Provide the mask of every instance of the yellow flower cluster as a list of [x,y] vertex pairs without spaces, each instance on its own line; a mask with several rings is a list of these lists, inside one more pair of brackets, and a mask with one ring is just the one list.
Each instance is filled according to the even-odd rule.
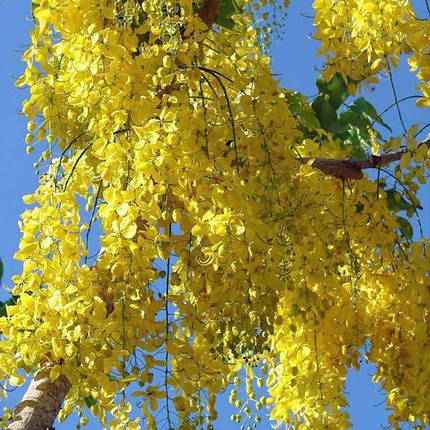
[[343,0],[332,2],[321,0],[315,0],[313,4],[315,11],[316,38],[322,42],[319,53],[326,56],[326,68],[324,72],[327,76],[331,76],[337,72],[354,80],[360,82],[364,80],[369,83],[374,83],[378,82],[377,74],[384,70],[389,71],[390,65],[397,66],[401,54],[410,54],[408,61],[412,71],[418,70],[417,76],[422,82],[417,86],[422,92],[424,97],[417,101],[418,105],[424,107],[430,106],[430,61],[429,57],[430,35],[430,23],[428,19],[420,19],[415,12],[409,0]]
[[[49,164],[35,193],[24,198],[31,207],[22,215],[22,237],[16,258],[23,262],[23,273],[14,279],[18,305],[7,307],[7,317],[0,318],[0,378],[13,386],[25,383],[20,368],[28,373],[43,364],[51,366],[51,380],[63,374],[73,383],[60,418],[87,407],[109,428],[157,428],[155,413],[162,405],[167,420],[177,420],[175,427],[186,430],[211,424],[217,417],[216,396],[231,383],[240,386],[238,371],[247,369],[246,401],[257,408],[270,405],[272,418],[303,428],[343,428],[348,426],[343,389],[347,367],[358,367],[359,348],[372,342],[367,358],[377,365],[377,379],[387,391],[394,423],[411,419],[429,423],[424,401],[429,394],[422,350],[426,340],[425,304],[429,301],[424,243],[412,243],[399,232],[396,215],[387,207],[383,188],[367,177],[351,185],[326,175],[300,160],[304,157],[346,157],[340,142],[322,133],[315,141],[303,138],[283,91],[272,77],[268,58],[260,54],[254,30],[245,17],[236,17],[239,31],[209,31],[196,14],[201,4],[188,0],[74,0],[40,0],[35,7],[36,26],[31,35],[32,44],[24,56],[28,68],[17,84],[30,86],[30,97],[22,107],[29,120],[28,146],[47,144],[39,165]],[[263,363],[271,398],[256,398],[251,367]],[[429,163],[420,152],[419,166],[407,172],[408,194],[414,196],[418,187],[414,180]],[[133,396],[142,407],[142,421],[129,419]],[[89,255],[88,244],[101,231],[98,259]],[[255,383],[260,389],[265,381],[259,377]]]
[[[290,265],[289,275],[295,282],[289,281],[277,311],[273,349],[278,352],[279,362],[273,373],[273,387],[268,389],[275,401],[271,418],[294,423],[296,428],[349,428],[348,417],[345,411],[347,404],[343,391],[347,368],[359,368],[360,353],[357,347],[370,343],[365,359],[378,365],[374,382],[379,382],[388,394],[387,403],[394,412],[390,419],[393,425],[416,416],[428,423],[425,400],[429,390],[422,381],[429,376],[423,355],[418,353],[419,347],[427,342],[425,308],[428,303],[428,261],[420,244],[414,244],[409,248],[403,245],[396,246],[397,239],[393,231],[395,220],[384,214],[383,201],[376,201],[374,187],[362,182],[351,190],[345,190],[348,197],[344,202],[340,195],[323,210],[335,218],[329,220],[307,213],[300,214],[318,233],[313,242],[299,234],[292,240],[294,254],[302,253]],[[370,211],[360,208],[369,204],[368,198],[373,200]]]

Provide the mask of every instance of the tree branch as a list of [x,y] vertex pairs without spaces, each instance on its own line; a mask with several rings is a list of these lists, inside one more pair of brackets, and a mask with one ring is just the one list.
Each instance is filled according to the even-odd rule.
[[199,13],[199,16],[208,27],[210,29],[213,25],[218,15],[220,6],[221,4],[221,0],[206,0]]
[[[377,168],[391,163],[400,160],[403,155],[410,151],[406,150],[403,150],[398,152],[378,156],[374,156],[364,159],[337,159],[315,158],[301,158],[300,161],[305,164],[312,160],[312,167],[316,168],[327,174],[344,180],[347,179],[363,179],[363,170],[366,169]],[[419,147],[426,144],[430,149],[430,135],[426,140],[420,143]]]

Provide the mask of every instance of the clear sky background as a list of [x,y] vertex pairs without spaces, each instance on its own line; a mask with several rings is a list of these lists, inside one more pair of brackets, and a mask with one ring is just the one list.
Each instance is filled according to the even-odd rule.
[[[0,14],[2,21],[0,28],[0,142],[1,153],[0,184],[0,256],[3,261],[5,269],[3,284],[11,287],[11,276],[20,272],[20,264],[12,258],[18,247],[20,234],[17,224],[20,214],[26,209],[21,196],[33,192],[37,186],[37,178],[33,164],[37,159],[37,155],[26,155],[24,140],[26,132],[26,118],[18,114],[22,102],[27,96],[27,90],[14,88],[14,80],[25,70],[20,58],[29,40],[29,32],[32,27],[29,10],[31,3],[27,0],[0,0]],[[309,96],[316,95],[315,81],[322,63],[316,56],[318,42],[312,39],[312,19],[305,16],[312,16],[313,11],[309,0],[292,1],[282,40],[275,40],[272,51],[274,73],[278,74],[284,87],[300,91]],[[363,361],[362,369],[358,372],[349,372],[346,389],[349,405],[348,410],[355,429],[372,430],[387,426],[386,418],[388,414],[384,405],[385,394],[378,385],[372,384],[371,379],[373,367]],[[399,99],[417,93],[414,87],[416,81],[409,71],[405,59],[393,76]],[[363,95],[369,99],[380,112],[393,102],[393,94],[388,80],[384,80],[375,89],[369,88]],[[401,109],[406,125],[418,124],[422,127],[430,121],[429,110],[415,108],[413,100],[401,104]],[[238,411],[223,397],[219,404],[220,416],[214,428],[221,430],[240,427],[230,421],[230,415]],[[429,237],[430,227],[430,206],[429,185],[420,195],[424,211],[421,216],[425,236]],[[393,135],[401,135],[402,131],[396,111],[393,109],[384,116],[384,120],[393,128]],[[21,397],[24,389],[18,389],[1,405],[12,408]],[[424,0],[412,1],[420,18],[429,18]],[[56,424],[57,429],[71,429],[75,427],[76,416],[61,424]],[[87,428],[96,429],[101,428],[94,420]],[[269,429],[270,425],[266,418],[260,428]],[[0,300],[9,297],[0,290]],[[421,136],[422,140],[430,130],[430,126]],[[417,226],[415,219],[412,223],[416,234]]]

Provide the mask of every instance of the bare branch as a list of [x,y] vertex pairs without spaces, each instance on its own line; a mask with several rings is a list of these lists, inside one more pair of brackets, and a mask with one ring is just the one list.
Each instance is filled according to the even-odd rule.
[[[374,156],[364,159],[359,159],[355,158],[351,159],[337,159],[315,158],[303,158],[299,160],[303,163],[306,163],[313,160],[311,165],[316,168],[329,175],[342,179],[363,179],[363,170],[366,169],[377,168],[391,163],[400,160],[403,154],[410,152],[407,150],[403,150],[398,152],[378,156]],[[418,146],[426,145],[430,148],[430,136]]]

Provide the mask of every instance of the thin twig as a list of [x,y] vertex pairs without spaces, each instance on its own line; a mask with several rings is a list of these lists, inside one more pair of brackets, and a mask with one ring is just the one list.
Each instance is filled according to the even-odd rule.
[[236,162],[236,169],[238,173],[240,169],[239,162],[238,149],[236,132],[235,123],[231,106],[227,90],[218,74],[213,71],[214,70],[203,68],[206,72],[210,74],[217,80],[221,87],[224,93],[225,98],[230,117],[230,119],[232,127],[232,131],[234,147]]
[[86,235],[86,249],[87,253],[85,257],[85,264],[87,263],[88,255],[89,237],[94,217],[97,206],[98,201],[103,181],[101,180],[98,188],[93,208],[90,220],[88,229]]
[[[165,353],[165,371],[164,378],[166,401],[166,410],[168,425],[168,430],[173,429],[170,416],[169,398],[168,391],[168,364],[169,356],[168,351],[169,327],[169,315],[168,311],[169,299],[169,292],[170,270],[171,258],[169,252],[169,256],[167,260],[166,280],[165,291],[165,331],[166,335],[165,346],[166,344]],[[172,232],[171,223],[169,223],[169,240]]]
[[57,170],[54,181],[56,187],[57,183],[57,180],[62,163],[63,158],[67,152],[77,140],[85,134],[87,133],[87,131],[83,131],[70,141],[70,142],[67,146],[63,151],[60,157],[59,163],[57,167]]
[[386,63],[389,74],[389,78],[396,106],[399,118],[405,134],[406,137],[408,134],[400,109],[399,105],[399,101],[397,96],[397,92],[394,84],[391,67],[389,63],[387,56],[386,59]]
[[381,119],[382,119],[382,116],[395,106],[404,101],[406,101],[412,99],[416,99],[423,98],[423,95],[410,95],[412,96],[408,96],[404,97],[397,101],[391,104],[386,108],[379,114],[377,116],[371,124],[372,128],[376,122]]
[[208,158],[210,157],[209,152],[208,130],[207,125],[208,125],[207,116],[207,111],[204,94],[202,82],[203,81],[199,80],[199,84],[203,109],[203,112],[205,124],[204,130],[205,144],[206,154]]
[[73,166],[70,174],[64,186],[63,191],[63,192],[66,191],[67,187],[79,162],[82,158],[86,152],[86,151],[90,149],[92,145],[92,142],[88,147],[84,148],[84,149],[80,154],[76,160]]

